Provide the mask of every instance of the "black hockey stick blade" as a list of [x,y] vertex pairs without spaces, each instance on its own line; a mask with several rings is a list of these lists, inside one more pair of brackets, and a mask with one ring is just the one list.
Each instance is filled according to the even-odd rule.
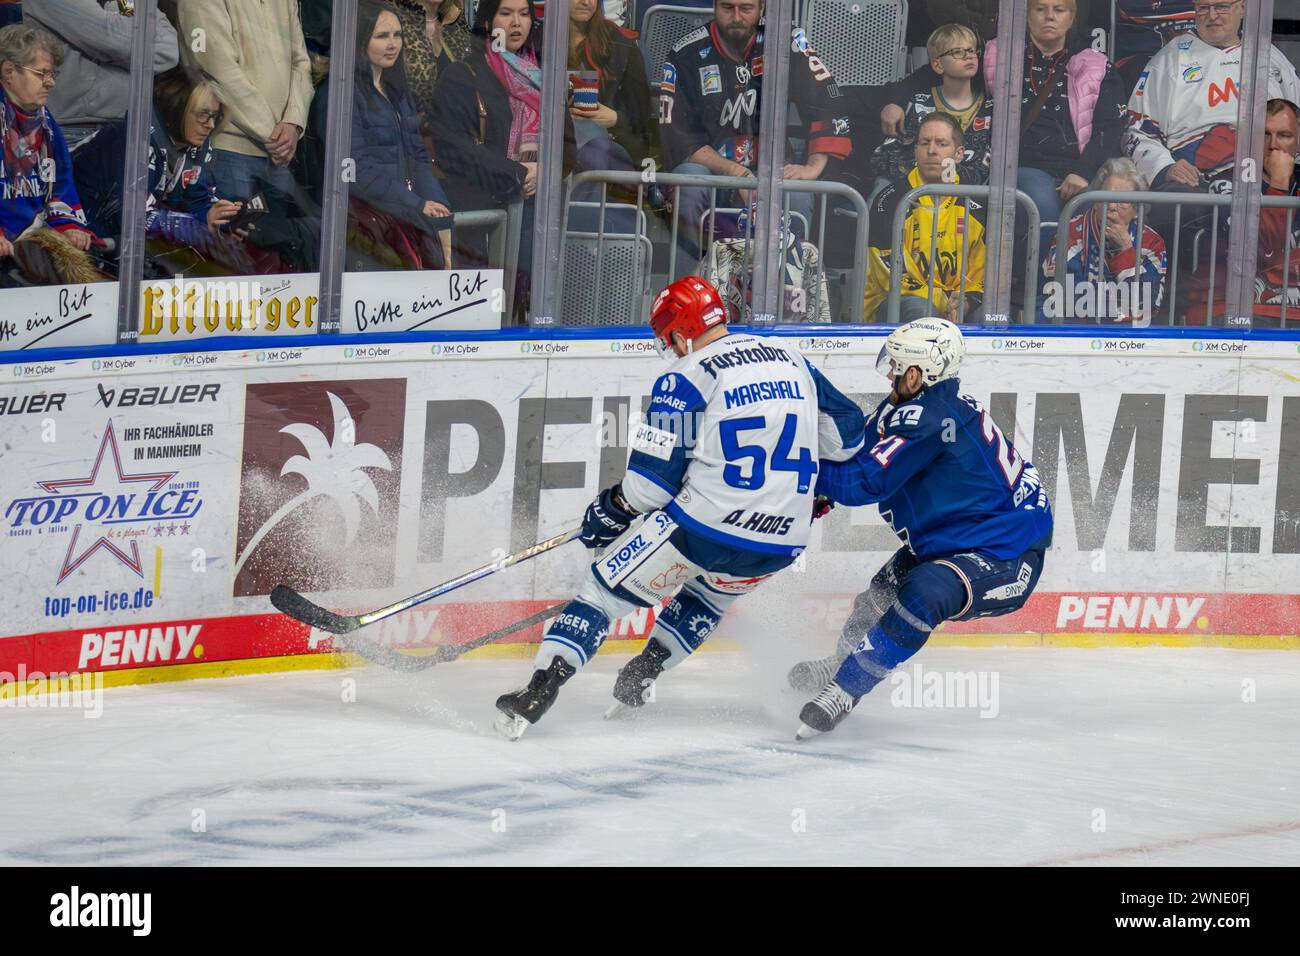
[[361,636],[346,638],[343,643],[351,650],[367,661],[391,669],[404,672],[422,671],[441,663],[450,662],[475,649],[557,615],[567,606],[567,601],[549,606],[533,614],[465,643],[438,647],[432,654],[418,655],[407,654],[369,640]]
[[276,585],[269,596],[273,606],[285,614],[314,628],[334,634],[347,634],[361,627],[360,617],[341,615],[320,606],[311,601],[296,591],[284,585]]

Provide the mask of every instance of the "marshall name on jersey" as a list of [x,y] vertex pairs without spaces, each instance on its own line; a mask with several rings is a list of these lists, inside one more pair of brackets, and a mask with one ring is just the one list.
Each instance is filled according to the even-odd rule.
[[797,555],[807,544],[811,521],[812,495],[820,459],[847,460],[862,447],[865,421],[859,408],[839,392],[786,340],[732,333],[680,359],[655,381],[644,421],[630,434],[630,457],[622,491],[633,508],[643,512],[663,509],[687,532],[725,545],[759,553]]
[[[764,34],[761,28],[738,60],[725,51],[712,22],[678,41],[664,64],[660,93],[659,125],[661,140],[669,168],[685,163],[700,148],[709,145],[725,157],[748,168],[755,168],[763,70]],[[789,69],[791,102],[797,104],[804,123],[809,154],[822,153],[842,159],[849,155],[851,147],[848,105],[827,67],[813,51],[801,29],[793,31]]]
[[[1215,191],[1227,191],[1231,186],[1231,170],[1235,155],[1235,127],[1242,90],[1242,47],[1238,44],[1219,49],[1190,32],[1174,38],[1152,57],[1136,83],[1129,104],[1129,125],[1123,145],[1143,175],[1158,186],[1160,175],[1181,158],[1193,165],[1209,180],[1218,180]],[[1300,102],[1300,81],[1294,67],[1274,45],[1268,49],[1268,97]]]

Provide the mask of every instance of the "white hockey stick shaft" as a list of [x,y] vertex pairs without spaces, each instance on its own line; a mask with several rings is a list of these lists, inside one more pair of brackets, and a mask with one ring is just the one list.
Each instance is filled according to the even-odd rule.
[[551,550],[575,539],[582,533],[580,526],[559,534],[488,564],[430,588],[390,605],[358,616],[361,626],[365,626],[445,594]]

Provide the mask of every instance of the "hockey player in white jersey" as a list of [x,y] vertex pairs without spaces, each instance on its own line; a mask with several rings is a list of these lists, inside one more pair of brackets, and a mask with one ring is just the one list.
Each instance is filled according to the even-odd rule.
[[647,687],[665,670],[683,661],[711,634],[730,604],[794,561],[808,543],[819,459],[846,461],[862,447],[865,421],[861,409],[840,393],[785,340],[729,332],[721,296],[706,280],[692,276],[676,281],[661,292],[652,306],[651,325],[661,353],[676,360],[655,382],[644,422],[629,437],[629,465],[622,481],[602,491],[586,510],[581,541],[590,549],[606,549],[591,566],[577,596],[549,626],[539,649],[528,686],[497,699],[497,730],[514,740],[549,710],[561,688],[601,647],[614,620],[667,600],[642,651],[618,672],[613,695],[623,706],[640,707]]
[[[1230,192],[1235,153],[1236,123],[1243,82],[1240,29],[1244,16],[1244,2],[1197,2],[1194,6],[1196,29],[1173,38],[1152,57],[1134,88],[1129,104],[1129,127],[1125,136],[1125,149],[1154,188],[1179,191],[1209,189],[1215,192]],[[1262,52],[1268,61],[1267,97],[1300,102],[1300,81],[1295,68],[1275,45]]]

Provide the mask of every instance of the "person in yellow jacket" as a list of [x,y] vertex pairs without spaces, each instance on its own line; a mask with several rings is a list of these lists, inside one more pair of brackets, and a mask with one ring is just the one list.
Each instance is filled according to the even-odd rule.
[[[955,170],[963,155],[963,135],[959,124],[948,114],[936,112],[923,120],[918,131],[915,148],[916,165],[905,180],[890,184],[877,194],[870,211],[868,276],[864,300],[864,317],[886,322],[893,254],[903,255],[899,323],[904,323],[927,316],[944,317],[954,322],[970,323],[980,321],[985,261],[983,226],[976,216],[983,204],[951,197],[922,197],[910,210],[904,224],[902,250],[894,250],[892,231],[895,212],[902,197],[911,189],[926,183],[961,182]],[[931,264],[932,243],[935,262]]]

